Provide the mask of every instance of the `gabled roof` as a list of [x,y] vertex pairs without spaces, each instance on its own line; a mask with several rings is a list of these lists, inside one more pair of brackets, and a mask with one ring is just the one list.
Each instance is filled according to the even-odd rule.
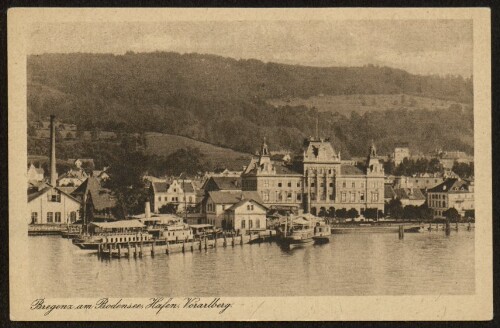
[[261,204],[263,203],[259,194],[257,191],[243,191],[232,193],[234,192],[214,191],[210,191],[209,196],[215,204],[234,204],[242,200],[242,195],[244,200],[252,199]]
[[239,207],[248,202],[252,202],[260,206],[266,210],[268,209],[268,207],[258,201],[253,199],[248,199],[244,198],[234,204],[229,208],[226,210],[234,210]]
[[99,181],[96,177],[89,177],[71,194],[76,195],[83,197],[89,193],[91,197],[93,205],[96,210],[101,210],[109,208],[112,208],[116,206],[116,199],[110,190],[102,187]]
[[341,175],[365,175],[364,172],[355,166],[343,164],[342,163],[340,167],[341,169]]
[[447,179],[442,183],[434,187],[429,189],[428,192],[451,192],[455,193],[462,192],[469,192],[469,184],[468,182],[458,178],[450,178],[448,179]]
[[163,193],[167,192],[170,185],[169,183],[165,182],[152,182],[152,186],[155,193]]
[[218,190],[241,190],[241,178],[239,177],[210,177],[205,184],[206,185],[212,181],[216,186]]
[[421,200],[425,200],[425,196],[424,196],[419,188],[396,188],[398,189],[394,189],[397,199]]
[[57,190],[67,197],[76,202],[81,203],[80,201],[60,188],[56,187],[55,188],[48,184],[46,184],[46,186],[36,192],[28,194],[28,202],[30,202],[39,197],[47,192],[52,189],[56,189]]
[[388,185],[384,185],[384,198],[389,198],[393,199],[396,195],[392,186]]

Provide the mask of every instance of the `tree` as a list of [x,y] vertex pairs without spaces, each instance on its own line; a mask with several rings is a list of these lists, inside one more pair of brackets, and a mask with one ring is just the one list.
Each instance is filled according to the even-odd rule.
[[400,200],[398,199],[393,199],[389,201],[386,212],[393,218],[398,219],[398,220],[403,218],[403,208]]
[[449,209],[443,212],[443,216],[452,222],[455,222],[459,220],[461,216],[455,208],[449,208]]
[[173,203],[169,203],[164,205],[159,208],[159,212],[162,214],[173,214],[177,213],[177,211],[178,205]]
[[432,209],[428,207],[427,203],[425,203],[418,207],[419,215],[419,216],[422,220],[429,221],[433,219],[433,211]]
[[327,216],[332,218],[335,217],[335,207],[330,207],[328,210]]
[[347,212],[346,208],[340,208],[342,209],[338,209],[335,211],[336,217],[341,218],[347,218]]
[[318,215],[320,217],[326,217],[327,215],[327,210],[323,207],[321,207],[319,212]]
[[377,219],[377,208],[367,208],[364,212],[363,214],[365,218],[370,219]]
[[347,217],[353,219],[359,217],[359,212],[354,208],[352,208],[347,211]]
[[473,210],[466,210],[464,214],[464,215],[466,218],[475,219],[475,210],[471,209]]
[[419,218],[419,214],[418,207],[417,207],[413,205],[408,205],[403,208],[403,218],[404,220],[408,220],[410,221],[415,220]]

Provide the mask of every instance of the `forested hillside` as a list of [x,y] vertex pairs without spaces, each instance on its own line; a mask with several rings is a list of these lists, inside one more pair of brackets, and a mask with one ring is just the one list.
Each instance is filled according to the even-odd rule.
[[[297,66],[261,62],[256,60],[237,60],[210,55],[184,54],[158,52],[120,55],[92,54],[56,54],[36,55],[28,57],[28,98],[29,120],[55,113],[62,120],[75,123],[83,130],[98,128],[111,131],[132,132],[152,131],[180,135],[245,152],[254,152],[265,135],[272,149],[290,148],[295,150],[300,147],[303,138],[315,133],[316,118],[318,118],[320,134],[333,139],[336,148],[342,151],[344,156],[366,156],[367,147],[373,138],[381,152],[389,152],[396,142],[409,142],[415,149],[426,152],[438,147],[471,151],[473,146],[472,85],[471,80],[460,77],[421,76],[390,68],[373,66],[342,68],[337,67],[325,68]],[[354,113],[319,112],[304,106],[288,106],[276,108],[268,103],[269,99],[306,98],[321,95],[345,95],[404,94],[417,97],[434,98],[457,103],[435,113],[423,108],[413,108],[402,104],[388,110],[360,114]]]

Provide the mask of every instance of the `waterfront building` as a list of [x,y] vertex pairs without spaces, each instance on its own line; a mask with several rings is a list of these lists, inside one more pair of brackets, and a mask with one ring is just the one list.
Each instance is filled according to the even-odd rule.
[[123,209],[118,205],[117,200],[113,192],[106,188],[102,187],[100,182],[97,178],[90,176],[82,184],[73,191],[72,195],[81,202],[82,206],[81,213],[81,217],[86,224],[94,221],[107,221],[124,219]]
[[219,228],[228,229],[228,221],[226,221],[224,214],[226,210],[243,199],[250,200],[254,200],[259,203],[263,204],[258,192],[252,191],[243,191],[238,191],[233,192],[221,191],[209,191],[203,202],[203,211],[206,217],[206,222]]
[[72,186],[77,187],[81,185],[88,177],[88,175],[81,167],[77,167],[77,169],[71,169],[69,170],[65,173],[59,176],[57,182],[58,186]]
[[150,188],[150,198],[154,213],[159,213],[161,207],[168,204],[172,204],[176,206],[178,212],[184,212],[187,207],[193,207],[197,205],[196,193],[193,185],[190,180],[184,180],[174,179],[168,182],[152,182]]
[[44,184],[39,190],[28,194],[28,209],[30,216],[28,223],[33,225],[42,224],[66,224],[75,222],[79,217],[81,202],[72,196],[56,187],[52,186],[48,184]]
[[284,162],[271,160],[271,156],[266,143],[264,139],[259,156],[252,158],[248,166],[245,167],[242,176],[242,189],[246,191],[258,191],[264,204],[273,209],[289,209],[295,211],[302,207],[303,197],[303,176],[299,171],[295,171],[292,166],[288,166]]
[[341,208],[349,209],[354,208],[362,214],[366,208],[384,209],[384,171],[382,162],[377,155],[375,145],[371,146],[363,169],[347,164],[341,160],[340,152],[336,152],[329,140],[309,138],[305,140],[302,154],[295,158],[294,163],[286,164],[271,161],[267,144],[263,143],[259,156],[252,158],[242,175],[242,189],[248,191],[252,190],[258,192],[262,199],[264,204],[272,209],[286,208],[292,210],[299,209],[315,215]]
[[451,178],[444,181],[444,182],[428,190],[427,197],[428,206],[433,210],[435,218],[444,218],[443,213],[450,208],[455,208],[461,216],[464,216],[466,211],[474,210],[474,182],[457,178]]
[[227,230],[234,230],[243,233],[247,231],[251,232],[266,231],[266,215],[268,208],[264,205],[253,199],[246,199],[244,198],[225,210],[224,217]]
[[424,204],[426,200],[426,198],[420,189],[411,187],[409,188],[398,188],[394,189],[395,197],[395,198],[400,200],[403,207],[410,205],[415,206],[420,206]]

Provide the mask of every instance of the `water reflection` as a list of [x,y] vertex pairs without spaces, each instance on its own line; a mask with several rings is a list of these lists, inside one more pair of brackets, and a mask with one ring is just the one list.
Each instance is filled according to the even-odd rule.
[[266,243],[205,250],[167,255],[159,254],[152,258],[100,260],[92,252],[79,250],[68,240],[53,236],[29,238],[31,289],[34,296],[55,297],[92,297],[106,294],[110,297],[143,296],[179,296],[184,295],[203,296],[220,295],[224,296],[353,295],[448,294],[474,294],[474,233],[466,231],[454,232],[447,238],[443,231],[414,234],[406,234],[404,240],[399,240],[397,234],[349,234],[332,236],[330,243],[319,245],[312,244],[289,248],[272,243]]

